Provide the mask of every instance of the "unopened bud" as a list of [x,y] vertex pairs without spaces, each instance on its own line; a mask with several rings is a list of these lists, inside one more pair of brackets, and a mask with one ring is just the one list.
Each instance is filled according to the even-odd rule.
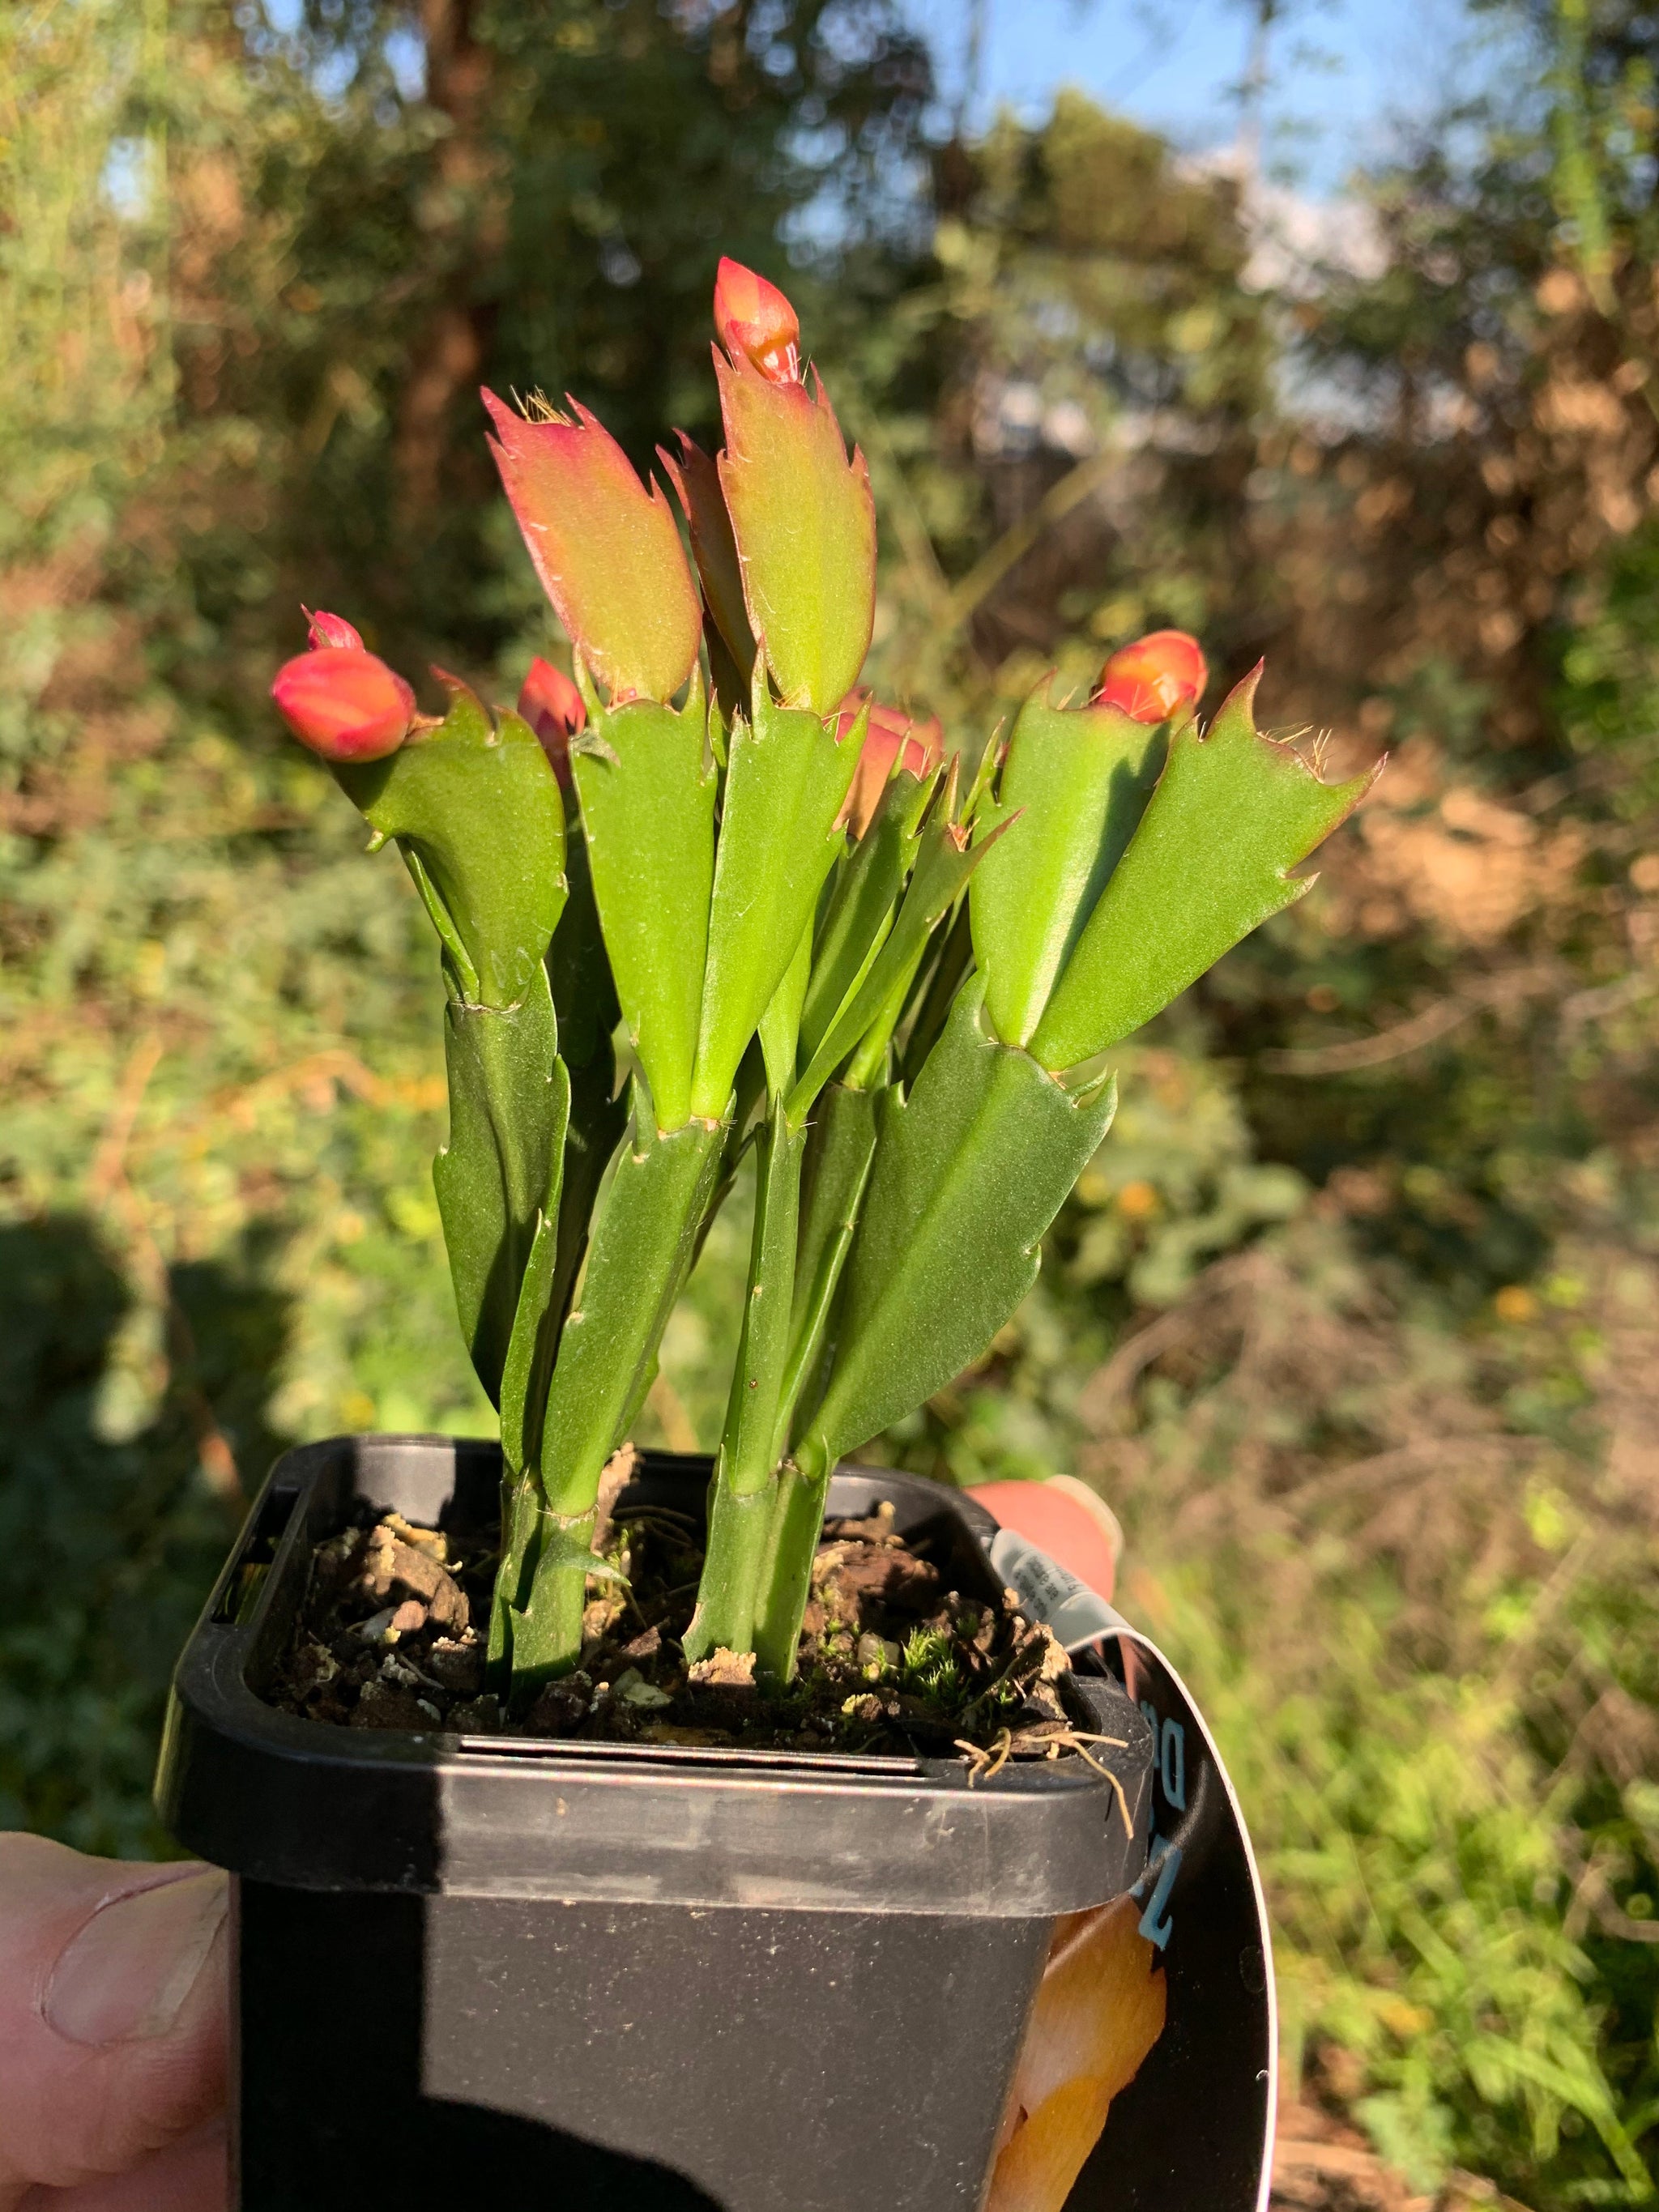
[[584,727],[586,718],[586,707],[577,685],[561,669],[538,657],[532,661],[518,699],[518,713],[537,733],[562,787],[569,788],[571,782],[568,738]]
[[[883,792],[896,764],[919,779],[935,769],[943,757],[943,726],[936,715],[920,721],[900,709],[870,702],[867,734],[841,820],[860,839],[865,835],[880,805]],[[839,743],[849,734],[869,695],[861,690],[849,694],[836,714],[836,735]]]
[[416,703],[411,688],[380,659],[357,646],[337,646],[308,652],[290,660],[277,672],[270,695],[296,738],[323,758],[338,763],[371,761],[393,753],[403,742],[415,717]]
[[1137,721],[1152,724],[1164,721],[1182,705],[1195,706],[1208,682],[1207,665],[1197,641],[1187,632],[1168,629],[1151,633],[1115,652],[1105,661],[1093,702],[1116,707]]
[[301,607],[309,624],[307,643],[311,649],[363,649],[363,641],[356,628],[338,616],[324,611],[313,611]]
[[799,319],[784,293],[757,273],[725,257],[718,269],[714,302],[714,322],[720,338],[735,363],[741,355],[769,382],[781,385],[801,382]]

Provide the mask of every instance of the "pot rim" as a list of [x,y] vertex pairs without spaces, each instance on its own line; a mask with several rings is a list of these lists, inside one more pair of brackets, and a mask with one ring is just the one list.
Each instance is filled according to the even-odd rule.
[[[157,1810],[185,1847],[241,1875],[300,1887],[776,1909],[1044,1918],[1100,1905],[1131,1888],[1144,1869],[1153,1794],[1152,1728],[1106,1673],[1073,1678],[1097,1733],[1121,1746],[1097,1747],[1106,1774],[1079,1760],[1014,1763],[975,1784],[963,1759],[599,1743],[338,1727],[277,1711],[258,1694],[299,1604],[311,1551],[359,1499],[432,1521],[471,1497],[475,1520],[500,1483],[500,1449],[490,1440],[423,1436],[340,1437],[289,1450],[274,1465],[179,1662],[173,1686],[156,1784]],[[860,1514],[890,1497],[902,1530],[947,1517],[964,1587],[975,1561],[984,1589],[997,1590],[986,1555],[998,1524],[984,1509],[945,1485],[891,1469],[846,1468],[832,1478],[831,1511]],[[647,1452],[631,1491],[678,1482],[700,1506],[709,1461]]]

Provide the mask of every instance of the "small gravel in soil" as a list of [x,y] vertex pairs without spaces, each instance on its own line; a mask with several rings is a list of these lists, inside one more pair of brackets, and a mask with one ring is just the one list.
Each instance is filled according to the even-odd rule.
[[815,1560],[795,1684],[776,1697],[757,1686],[751,1657],[720,1650],[688,1669],[682,1650],[702,1561],[696,1530],[678,1515],[653,1510],[600,1528],[596,1546],[626,1579],[590,1578],[580,1666],[512,1715],[486,1683],[484,1632],[496,1555],[489,1540],[469,1546],[389,1514],[328,1539],[315,1549],[306,1601],[270,1694],[279,1708],[329,1724],[426,1731],[939,1756],[973,1745],[998,1757],[1056,1757],[1073,1750],[1059,1685],[1069,1662],[1046,1628],[1024,1619],[1011,1590],[994,1607],[946,1588],[939,1566],[896,1534],[890,1504],[866,1518],[827,1522]]

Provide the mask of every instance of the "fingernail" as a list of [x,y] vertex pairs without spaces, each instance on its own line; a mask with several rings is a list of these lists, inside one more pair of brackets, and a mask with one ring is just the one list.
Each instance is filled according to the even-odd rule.
[[162,2036],[170,2030],[195,1986],[228,1910],[228,1882],[222,1873],[209,1870],[149,1886],[105,1904],[74,1936],[59,1958],[47,1988],[44,2009],[48,2026],[70,2040],[87,2046]]

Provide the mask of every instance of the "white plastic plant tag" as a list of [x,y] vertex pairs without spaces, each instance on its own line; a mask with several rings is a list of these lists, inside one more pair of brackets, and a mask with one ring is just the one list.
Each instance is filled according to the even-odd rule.
[[[1030,2054],[1042,2063],[1023,2068],[1045,2081],[1074,2063],[1084,2069],[1072,2101],[1110,2085],[1109,2104],[1095,2103],[1086,2139],[1045,2142],[1043,2156],[1021,2161],[1017,2137],[999,2157],[987,2212],[1266,2212],[1270,2186],[1276,2082],[1276,2023],[1269,1930],[1262,1892],[1242,1811],[1208,1729],[1179,1676],[1155,1645],[1095,1591],[1026,1539],[1004,1528],[988,1538],[990,1565],[1031,1619],[1044,1624],[1071,1654],[1091,1647],[1139,1705],[1154,1733],[1154,1819],[1146,1869],[1127,1898],[1077,1924],[1124,1914],[1124,1925],[1101,1929],[1100,1999],[1121,2014],[1125,1999],[1110,1971],[1136,1943],[1162,1982],[1155,2038],[1121,2087],[1085,2050]],[[1056,1992],[1056,2015],[1074,2039],[1091,2000],[1078,1990],[1077,1932],[1068,1927],[1058,1940],[1048,1972],[1070,1980]],[[1042,2110],[1023,2118],[1033,2132],[1075,2136],[1076,2118]],[[1103,2050],[1127,2035],[1104,2014],[1096,2025]],[[1043,2032],[1043,1994],[1040,1992],[1030,2035]],[[1127,1987],[1145,1988],[1143,1966]]]
[[1069,1653],[1119,1630],[1121,1620],[1104,1598],[1025,1538],[1006,1527],[1000,1529],[990,1547],[990,1564],[1006,1586],[1013,1589],[1030,1616],[1043,1624]]

